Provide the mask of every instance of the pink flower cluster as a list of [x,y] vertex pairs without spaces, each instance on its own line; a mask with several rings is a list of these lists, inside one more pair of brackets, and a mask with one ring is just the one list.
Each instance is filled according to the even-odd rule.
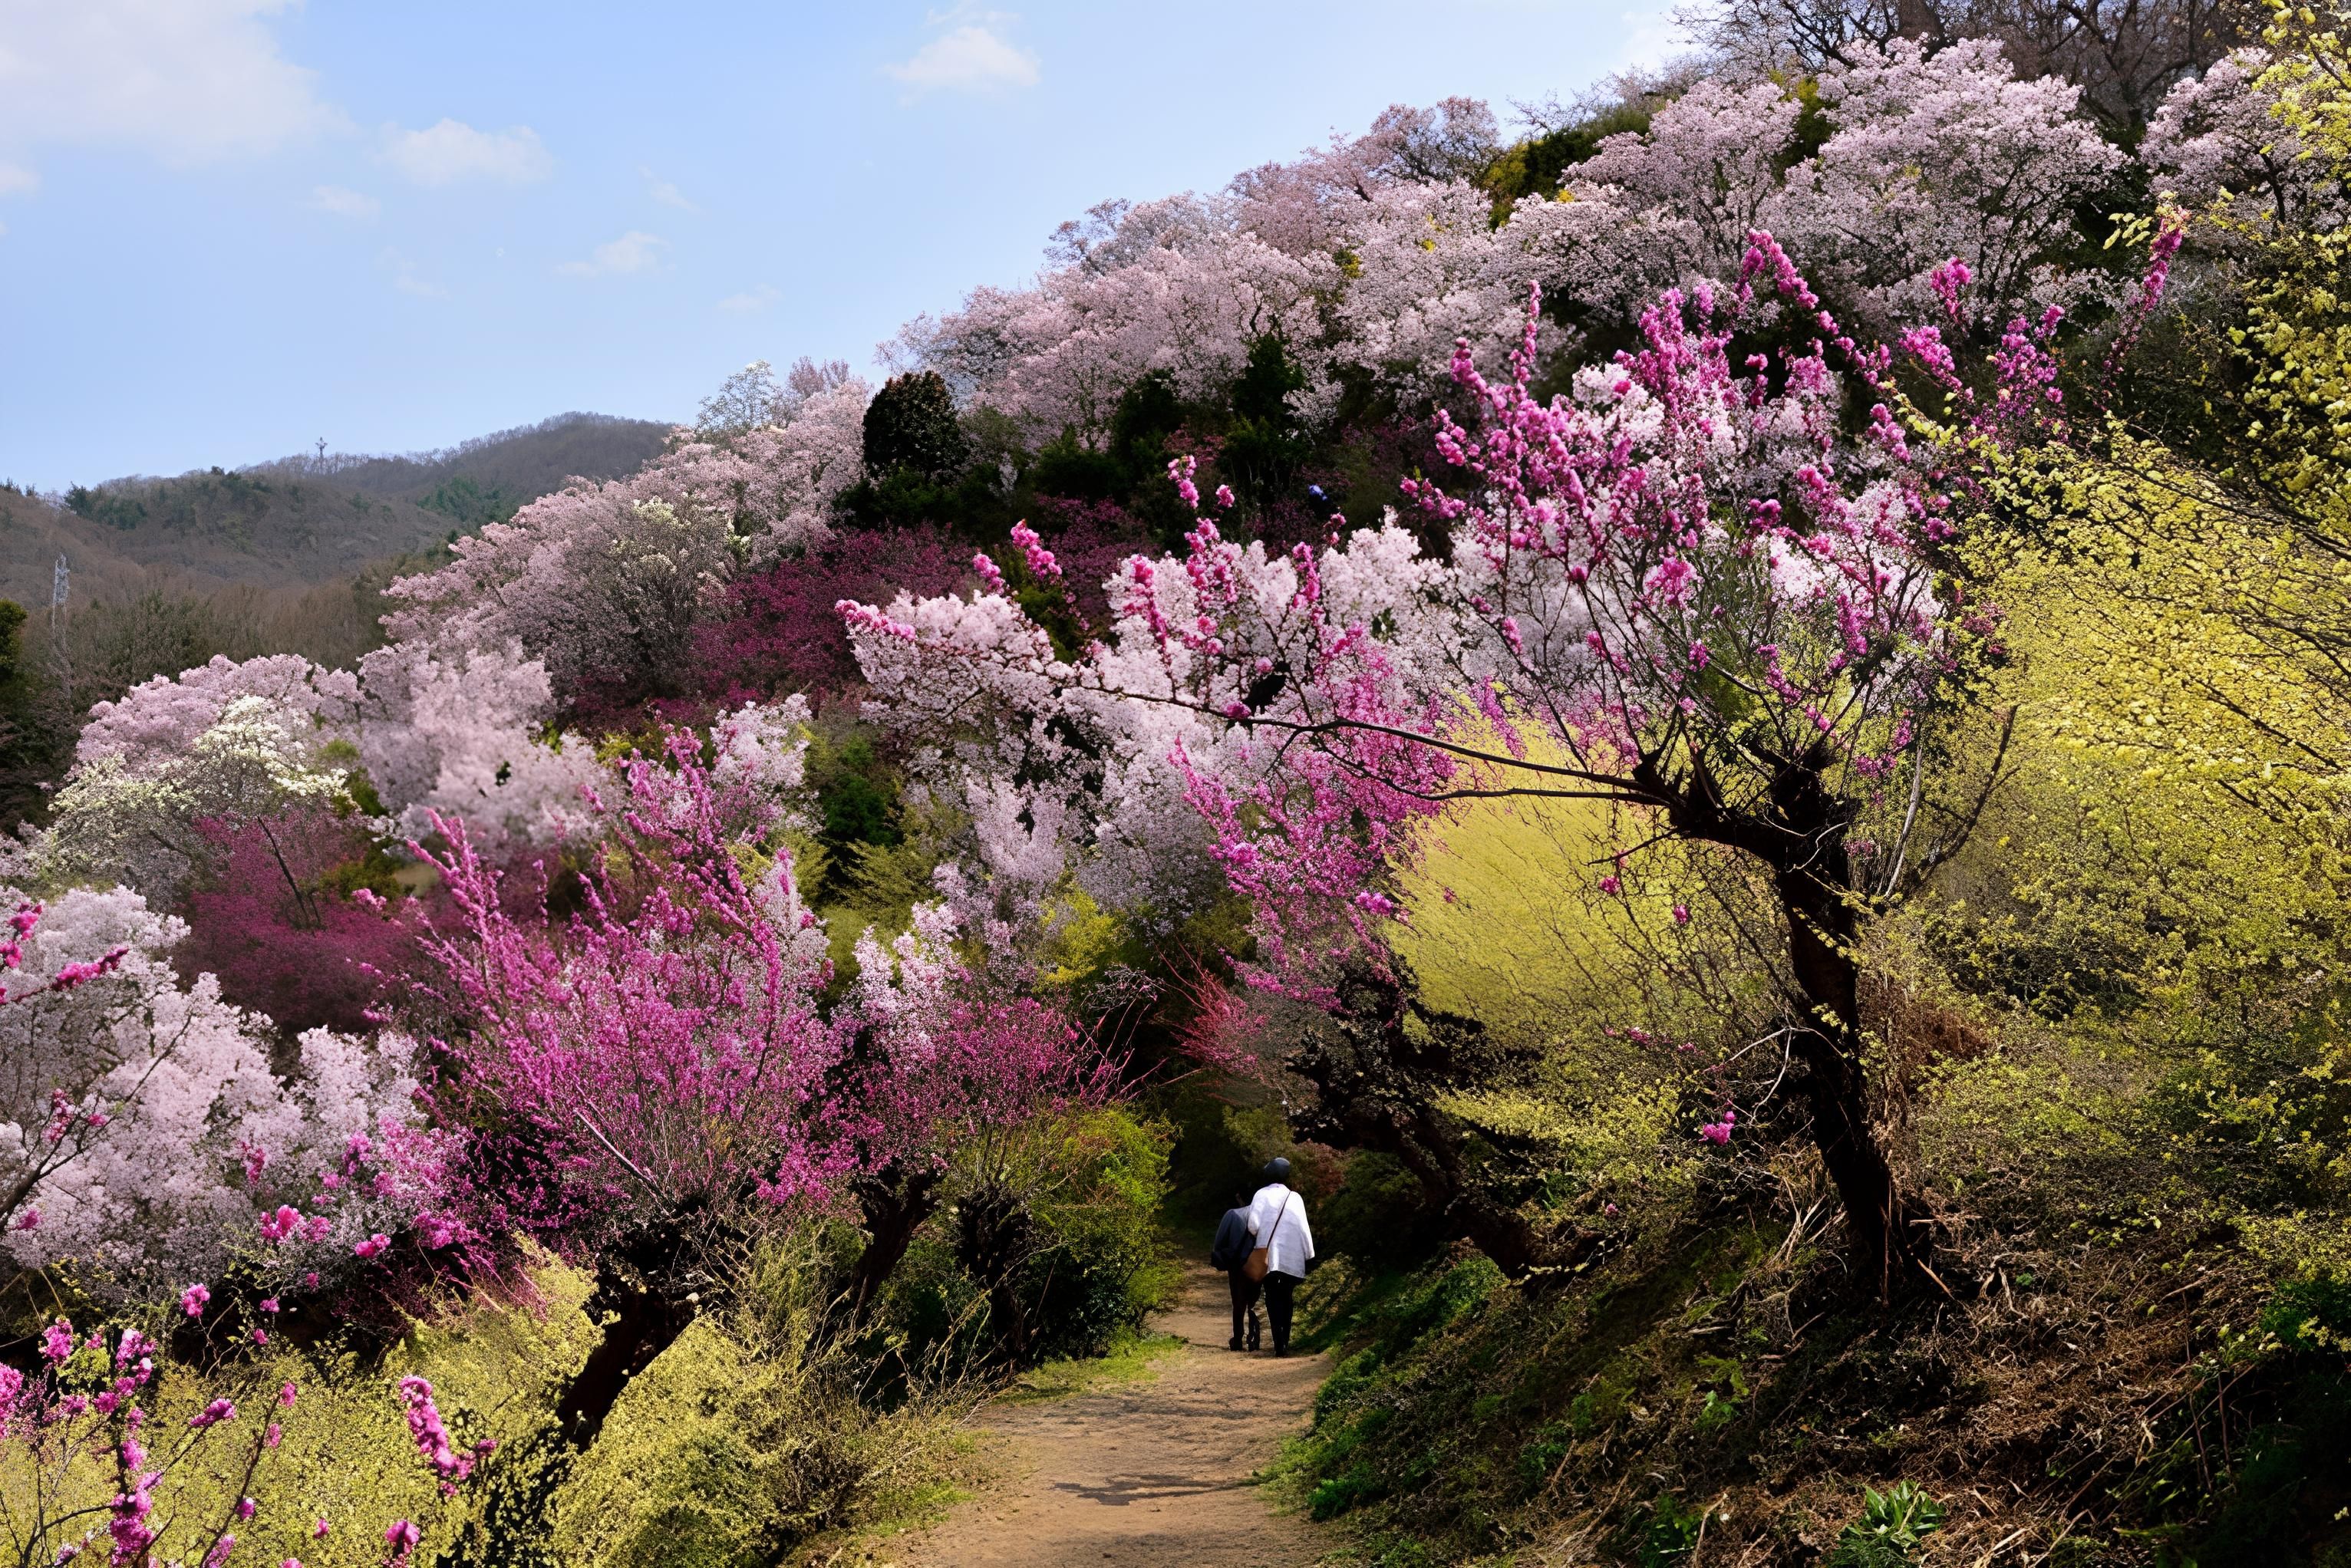
[[432,1384],[423,1377],[412,1375],[402,1378],[398,1385],[413,1442],[430,1468],[439,1476],[444,1496],[454,1495],[457,1485],[471,1476],[480,1458],[496,1449],[494,1441],[483,1439],[471,1453],[461,1453],[454,1449],[435,1404]]

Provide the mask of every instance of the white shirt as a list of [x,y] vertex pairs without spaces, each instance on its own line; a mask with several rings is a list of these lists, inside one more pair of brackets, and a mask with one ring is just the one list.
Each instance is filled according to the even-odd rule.
[[1316,1256],[1303,1198],[1278,1181],[1259,1189],[1252,1198],[1247,1228],[1258,1245],[1268,1247],[1268,1270],[1304,1279],[1307,1260]]

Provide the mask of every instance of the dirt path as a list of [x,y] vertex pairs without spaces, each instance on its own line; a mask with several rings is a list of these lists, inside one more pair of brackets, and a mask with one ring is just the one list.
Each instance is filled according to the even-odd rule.
[[1201,1267],[1187,1278],[1185,1301],[1155,1325],[1189,1343],[1155,1363],[1156,1376],[1132,1385],[1037,1404],[994,1406],[980,1420],[1008,1469],[1004,1480],[928,1531],[899,1538],[881,1553],[906,1568],[957,1568],[987,1564],[1101,1568],[1301,1568],[1319,1555],[1310,1525],[1296,1517],[1277,1515],[1249,1478],[1276,1456],[1283,1437],[1301,1428],[1328,1365],[1322,1356],[1235,1354],[1228,1351],[1229,1309],[1224,1276]]

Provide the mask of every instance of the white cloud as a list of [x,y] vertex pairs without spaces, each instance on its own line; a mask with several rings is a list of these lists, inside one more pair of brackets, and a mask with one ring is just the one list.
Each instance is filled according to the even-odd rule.
[[927,43],[908,60],[885,66],[884,72],[908,88],[910,98],[933,89],[976,90],[1029,88],[1040,80],[1040,62],[1034,53],[1013,46],[996,30],[1007,18],[989,14],[956,27]]
[[0,0],[0,144],[26,149],[47,142],[131,148],[178,168],[272,150],[347,124],[340,111],[317,98],[316,73],[282,57],[267,19],[292,8],[296,0]]
[[697,214],[702,210],[673,183],[659,178],[649,169],[641,169],[641,173],[648,183],[648,194],[657,203],[691,214]]
[[392,274],[392,287],[400,292],[421,298],[438,299],[448,298],[447,291],[419,275],[416,265],[413,260],[395,249],[387,248],[379,255],[379,263]]
[[652,234],[632,230],[613,240],[596,247],[588,260],[565,262],[558,269],[568,276],[589,277],[636,274],[651,270],[658,265],[661,252],[668,242]]
[[38,188],[40,182],[38,174],[30,169],[0,161],[0,196],[32,193]]
[[391,125],[383,128],[381,156],[396,172],[415,183],[434,187],[474,177],[524,184],[550,175],[554,163],[534,130],[519,125],[498,132],[485,132],[446,117],[430,128],[409,131]]
[[781,298],[781,291],[773,285],[764,283],[752,289],[728,296],[718,302],[718,308],[732,312],[756,312],[767,309]]
[[381,214],[381,203],[377,198],[342,187],[324,184],[315,187],[309,205],[316,211],[332,215],[370,222]]

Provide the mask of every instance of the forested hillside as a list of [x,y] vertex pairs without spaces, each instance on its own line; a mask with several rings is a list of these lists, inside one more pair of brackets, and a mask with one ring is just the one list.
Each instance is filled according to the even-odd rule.
[[1213,1224],[1279,1156],[1315,1220],[1297,1344],[1333,1353],[1306,1430],[1259,1478],[1338,1563],[2201,1568],[2351,1562],[2351,1111],[2346,1096],[2351,559],[2351,63],[2341,16],[2168,1],[2124,9],[1735,3],[1703,15],[1687,62],[1503,122],[1465,95],[1198,192],[1103,203],[1050,235],[1041,268],[909,321],[878,387],[841,363],[751,364],[638,459],[508,504],[625,429],[572,422],[456,455],[99,487],[75,523],[243,559],[260,535],[316,552],[428,517],[442,548],[209,645],[176,600],[16,660],[0,694],[48,691],[58,769],[5,860],[14,920],[0,1009],[0,1541],[26,1561],[621,1565],[846,1562],[965,1480],[953,1435],[976,1401],[1050,1361],[1131,1350]]
[[596,415],[570,414],[474,440],[448,451],[403,456],[292,457],[234,470],[215,468],[169,478],[124,478],[74,486],[64,495],[62,513],[18,493],[0,493],[0,595],[28,604],[47,603],[55,557],[61,549],[83,579],[85,598],[109,598],[140,573],[164,573],[199,590],[242,582],[272,588],[309,587],[352,574],[368,562],[414,552],[513,514],[519,507],[578,476],[601,480],[629,473],[661,449],[668,426]]

